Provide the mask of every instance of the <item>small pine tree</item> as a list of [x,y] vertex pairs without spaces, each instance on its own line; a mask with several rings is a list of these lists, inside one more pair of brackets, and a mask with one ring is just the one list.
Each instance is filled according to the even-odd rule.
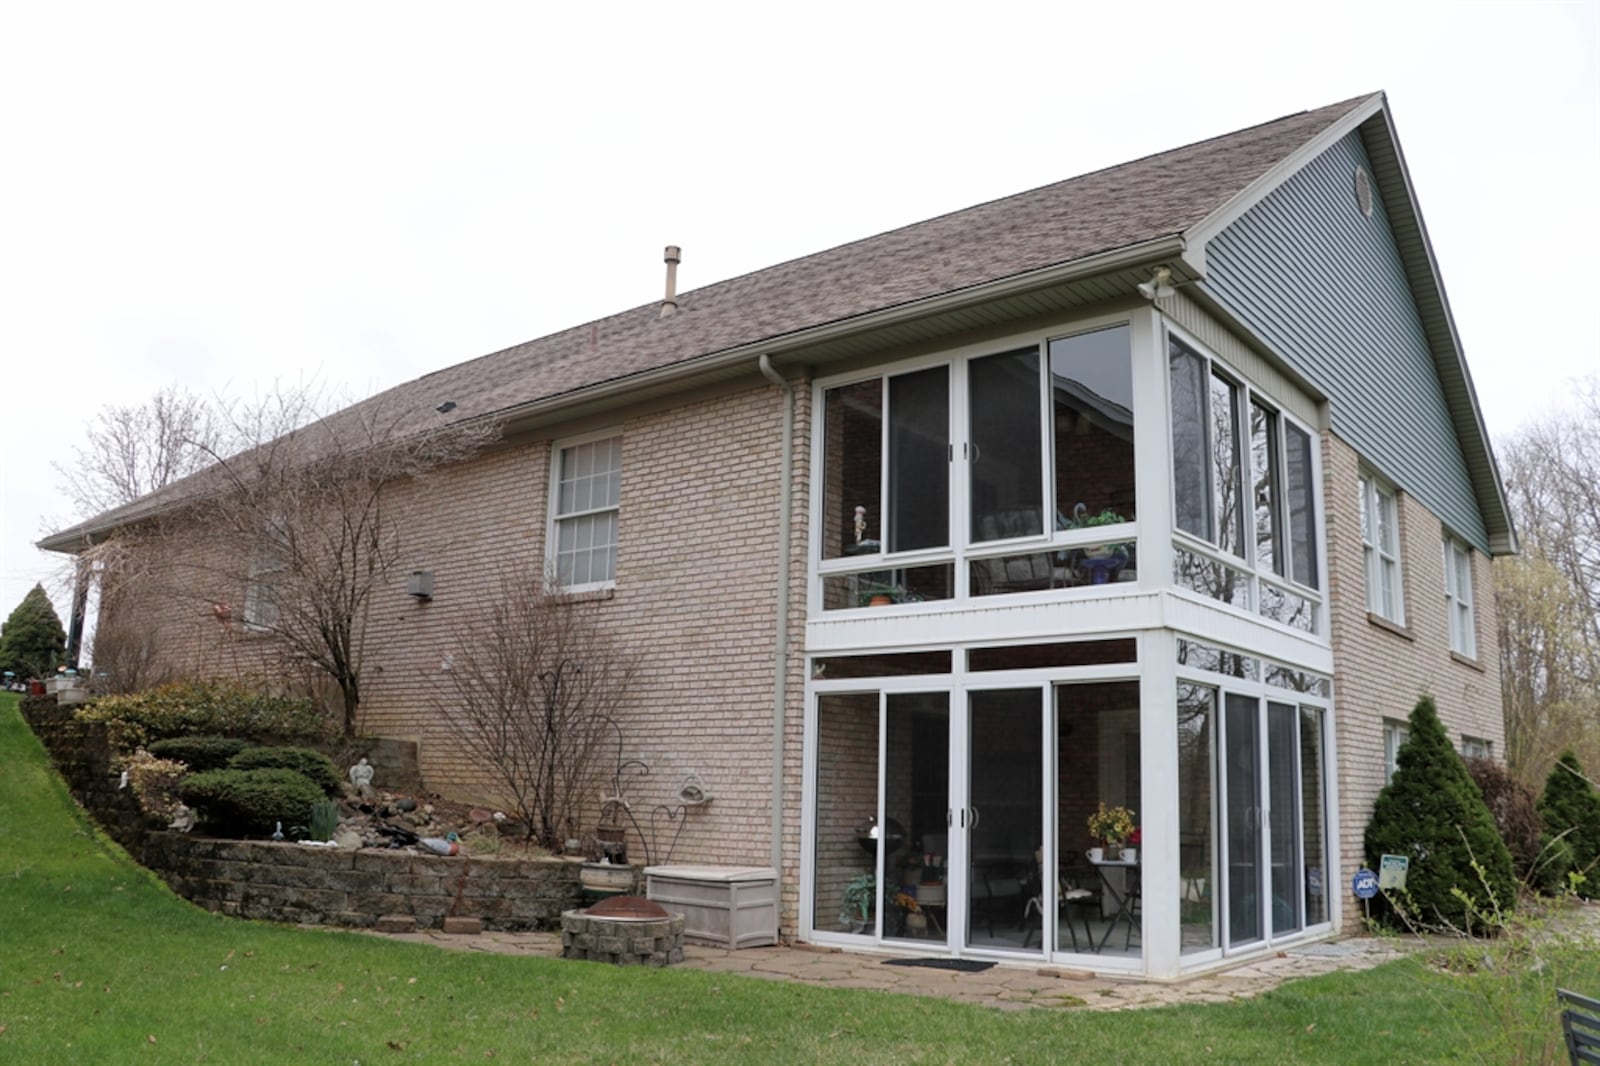
[[42,586],[36,583],[0,628],[0,669],[14,672],[20,678],[48,676],[65,660],[65,634],[62,624]]
[[[1480,924],[1473,915],[1515,908],[1516,888],[1511,857],[1482,795],[1449,741],[1430,696],[1421,698],[1410,716],[1410,737],[1398,754],[1398,770],[1377,799],[1364,840],[1369,865],[1376,870],[1383,854],[1403,855],[1410,859],[1405,894],[1411,919],[1427,925],[1438,923],[1468,929]],[[1457,889],[1467,897],[1463,901],[1452,892]]]
[[1571,850],[1574,868],[1585,876],[1577,888],[1578,894],[1589,899],[1600,898],[1600,794],[1586,777],[1574,752],[1569,749],[1561,757],[1547,778],[1538,807],[1548,834],[1564,838]]

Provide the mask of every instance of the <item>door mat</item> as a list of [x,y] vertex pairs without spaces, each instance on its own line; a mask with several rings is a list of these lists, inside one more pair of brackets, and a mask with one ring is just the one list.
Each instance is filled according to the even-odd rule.
[[982,961],[965,959],[916,958],[885,960],[884,964],[894,966],[923,967],[948,970],[967,973],[981,972],[993,967],[995,963],[991,961]]

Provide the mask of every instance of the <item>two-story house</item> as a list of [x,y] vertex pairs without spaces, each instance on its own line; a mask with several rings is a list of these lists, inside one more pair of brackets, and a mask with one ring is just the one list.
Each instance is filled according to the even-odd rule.
[[[1355,916],[1348,880],[1361,862],[1361,835],[1412,704],[1427,691],[1464,748],[1496,750],[1503,742],[1489,558],[1515,550],[1514,532],[1464,358],[1384,96],[1373,94],[994,201],[685,293],[432,374],[374,399],[429,420],[496,417],[505,439],[421,492],[433,598],[407,597],[403,575],[374,618],[362,730],[416,739],[427,784],[445,792],[483,782],[437,721],[442,638],[479,612],[507,572],[533,582],[550,566],[637,649],[643,666],[621,732],[663,787],[693,774],[717,796],[683,825],[677,861],[770,865],[779,872],[784,933],[815,943],[1016,960],[1170,977],[1334,932]],[[225,665],[213,619],[173,612],[140,622],[195,670]],[[1101,805],[1128,807],[1139,834],[1131,857],[1103,849],[1088,824]],[[44,546],[72,552],[138,514],[118,511],[47,539]],[[870,905],[851,910],[845,891],[870,877]],[[918,899],[919,923],[892,900],[900,891]]]

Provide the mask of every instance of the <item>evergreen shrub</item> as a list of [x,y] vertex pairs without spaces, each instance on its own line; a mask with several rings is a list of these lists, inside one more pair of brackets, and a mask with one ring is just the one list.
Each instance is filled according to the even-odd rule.
[[251,742],[245,739],[212,735],[199,735],[167,738],[151,742],[147,747],[148,753],[159,758],[183,762],[193,772],[225,768],[230,759],[251,746]]
[[95,700],[77,712],[79,720],[108,722],[112,741],[126,752],[164,738],[207,733],[254,737],[312,738],[331,735],[331,722],[311,698],[272,694],[257,686],[223,680],[190,680],[165,684],[135,694],[108,696]]
[[1365,836],[1365,852],[1370,867],[1377,870],[1385,853],[1409,858],[1406,889],[1395,898],[1385,897],[1381,912],[1394,919],[1398,908],[1407,922],[1427,927],[1446,926],[1468,931],[1484,931],[1483,915],[1507,914],[1516,906],[1516,887],[1511,856],[1479,789],[1450,743],[1431,697],[1422,697],[1410,715],[1410,737],[1397,754],[1398,769],[1378,797]]
[[1585,775],[1575,753],[1569,749],[1561,757],[1547,778],[1538,806],[1547,833],[1562,839],[1571,848],[1573,869],[1582,875],[1575,891],[1586,900],[1600,898],[1600,793]]
[[279,821],[285,826],[309,824],[313,805],[324,798],[322,789],[303,775],[292,770],[274,768],[249,770],[223,769],[190,775],[179,784],[178,791],[183,802],[195,811],[207,830],[225,836],[260,836],[270,834]]
[[1553,895],[1565,890],[1570,862],[1570,851],[1563,842],[1554,842],[1545,830],[1533,792],[1501,763],[1493,759],[1472,758],[1464,760],[1469,774],[1481,792],[1499,833],[1511,855],[1515,876],[1530,890],[1546,895]]
[[314,783],[328,796],[339,793],[341,782],[340,775],[330,758],[322,752],[307,748],[259,746],[246,748],[233,756],[228,763],[229,768],[240,770],[269,769],[278,768],[296,771]]

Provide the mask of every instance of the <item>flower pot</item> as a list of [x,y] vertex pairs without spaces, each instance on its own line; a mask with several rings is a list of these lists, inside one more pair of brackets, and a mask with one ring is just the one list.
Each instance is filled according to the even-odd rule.
[[1121,861],[1128,863],[1137,863],[1137,848],[1121,848]]
[[869,605],[874,607],[891,605],[894,602],[892,597],[886,594],[876,594],[871,597],[869,601]]
[[926,933],[928,926],[927,918],[925,914],[918,912],[908,912],[905,917],[905,929],[910,934],[920,936]]

